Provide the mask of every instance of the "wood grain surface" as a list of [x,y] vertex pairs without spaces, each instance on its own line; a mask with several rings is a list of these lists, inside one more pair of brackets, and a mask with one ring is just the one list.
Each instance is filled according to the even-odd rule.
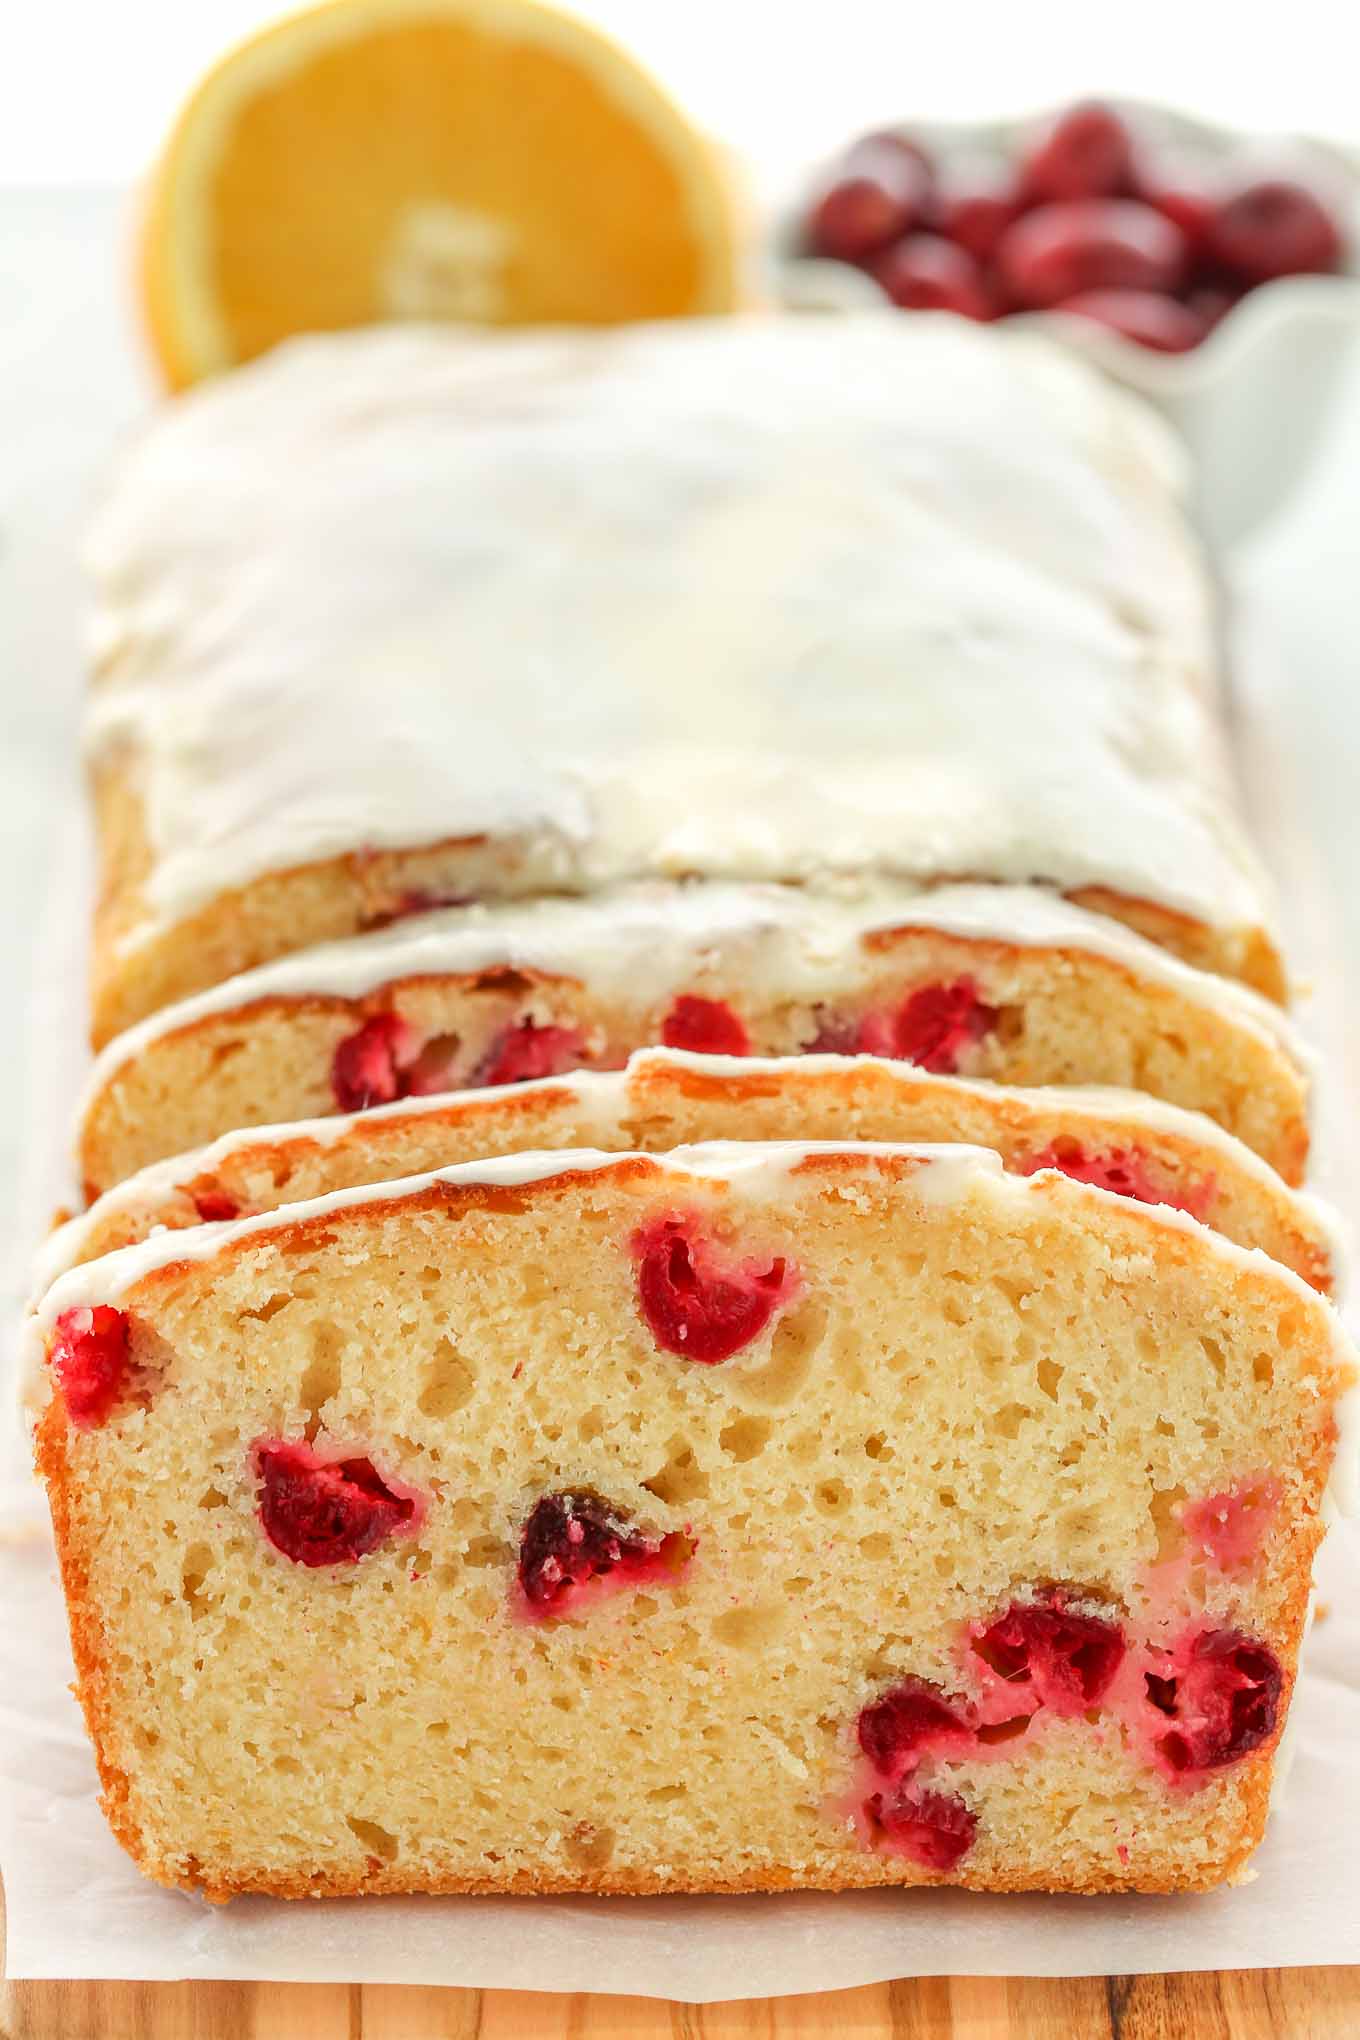
[[[1360,1968],[1340,1967],[1057,1980],[969,1978],[922,1979],[806,1996],[693,2005],[638,1998],[382,1986],[215,1983],[0,1983],[0,2040],[1281,2040],[1348,2040],[1360,2035]],[[0,1968],[3,1956],[3,1898],[0,1894]]]
[[1113,2040],[1338,2040],[1360,2034],[1360,1968],[1330,1968],[1080,1980],[940,1979],[898,1983],[822,1995],[695,2006],[641,1999],[381,1987],[218,1984],[29,1984],[5,1986],[0,2001],[2,2040],[833,2040]]

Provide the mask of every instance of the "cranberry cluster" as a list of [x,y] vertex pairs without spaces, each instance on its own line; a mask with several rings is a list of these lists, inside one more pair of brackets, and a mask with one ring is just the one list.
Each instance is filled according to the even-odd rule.
[[1341,227],[1321,196],[1295,180],[1198,160],[1165,157],[1115,109],[1090,101],[1064,111],[1015,159],[966,152],[936,160],[906,133],[871,133],[849,148],[804,220],[807,252],[855,264],[869,273],[898,307],[949,310],[983,321],[1022,311],[1058,310],[1090,319],[1148,348],[1179,353],[1197,345],[1236,302],[1259,285],[1283,276],[1336,271],[1345,254]]
[[[981,1726],[968,1703],[949,1696],[927,1681],[909,1676],[861,1711],[856,1726],[857,1741],[868,1766],[871,1787],[858,1808],[867,1840],[940,1873],[950,1872],[971,1847],[977,1832],[977,1815],[959,1795],[923,1786],[917,1771],[925,1758],[964,1757],[979,1746]],[[1061,1590],[1052,1590],[1031,1602],[1014,1603],[974,1640],[973,1649],[1014,1690],[1016,1719],[1046,1707],[1061,1715],[1077,1714],[1099,1703],[1111,1686],[1125,1655],[1126,1644],[1119,1625],[1072,1610]]]
[[331,1063],[331,1091],[338,1109],[349,1114],[410,1097],[431,1095],[455,1088],[460,1082],[472,1087],[495,1086],[559,1075],[579,1066],[585,1058],[585,1038],[578,1029],[538,1024],[530,1017],[513,1023],[500,1032],[476,1068],[460,1073],[456,1065],[456,1041],[450,1049],[436,1037],[422,1048],[417,1031],[394,1011],[377,1012],[337,1045]]
[[1078,1611],[1061,1588],[1048,1588],[1030,1600],[1014,1602],[988,1625],[972,1632],[971,1649],[998,1681],[995,1694],[978,1706],[921,1678],[906,1677],[861,1710],[854,1729],[865,1764],[857,1813],[865,1842],[947,1875],[977,1839],[977,1815],[960,1795],[922,1782],[922,1766],[966,1757],[1002,1741],[1040,1712],[1093,1719],[1095,1709],[1113,1708],[1149,1761],[1171,1782],[1193,1786],[1269,1744],[1276,1731],[1284,1680],[1281,1662],[1267,1643],[1235,1629],[1190,1626],[1170,1648],[1136,1650],[1131,1691],[1121,1694],[1117,1683],[1131,1647],[1118,1621]]
[[1046,1168],[1060,1172],[1071,1180],[1107,1190],[1140,1203],[1170,1206],[1205,1221],[1215,1201],[1216,1181],[1211,1175],[1196,1182],[1176,1183],[1159,1181],[1157,1172],[1149,1167],[1146,1152],[1137,1145],[1092,1151],[1075,1142],[1065,1141],[1058,1145],[1050,1144],[1028,1156],[1018,1157],[1009,1165],[1017,1174],[1032,1175]]

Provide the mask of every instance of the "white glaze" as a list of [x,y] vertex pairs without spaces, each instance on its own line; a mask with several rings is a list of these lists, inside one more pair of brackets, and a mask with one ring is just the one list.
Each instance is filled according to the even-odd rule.
[[577,978],[602,998],[653,1005],[692,985],[707,959],[717,953],[754,993],[815,1002],[867,975],[875,960],[861,945],[873,932],[908,924],[973,940],[1090,953],[1169,990],[1278,1045],[1298,1067],[1312,1074],[1312,1054],[1283,1010],[1236,981],[1198,970],[1104,915],[1086,911],[1038,886],[948,885],[923,889],[888,882],[815,894],[796,887],[710,882],[687,885],[641,884],[578,899],[546,899],[417,915],[377,933],[294,952],[154,1013],[111,1041],[94,1062],[80,1110],[81,1118],[122,1066],[168,1034],[256,1001],[317,995],[353,999],[400,978],[448,975],[504,967]]
[[[234,1130],[193,1151],[153,1163],[104,1193],[94,1204],[49,1235],[35,1260],[35,1295],[81,1258],[92,1232],[114,1215],[159,1209],[178,1190],[243,1155],[264,1155],[278,1145],[305,1142],[323,1148],[394,1121],[453,1119],[493,1110],[508,1097],[568,1102],[594,1142],[604,1148],[629,1113],[645,1102],[647,1081],[658,1074],[685,1073],[740,1085],[763,1074],[808,1082],[844,1082],[847,1060],[839,1055],[803,1055],[796,1058],[735,1057],[650,1047],[634,1051],[624,1070],[576,1072],[506,1085],[405,1099],[359,1112]],[[890,1084],[938,1093],[943,1104],[955,1096],[1059,1115],[1067,1128],[1108,1136],[1111,1126],[1170,1136],[1219,1157],[1236,1172],[1252,1177],[1271,1196],[1287,1202],[1326,1245],[1338,1297],[1348,1280],[1350,1241],[1338,1211],[1307,1191],[1291,1190],[1261,1156],[1206,1115],[1137,1092],[1111,1087],[1017,1087],[933,1073],[884,1058],[857,1057]]]
[[162,1232],[66,1271],[33,1305],[32,1319],[44,1334],[64,1310],[118,1299],[147,1275],[169,1264],[208,1261],[223,1249],[278,1229],[347,1209],[416,1197],[436,1183],[521,1186],[570,1174],[644,1163],[660,1172],[721,1182],[738,1194],[774,1202],[793,1193],[797,1166],[807,1155],[848,1153],[862,1159],[866,1170],[874,1156],[912,1158],[938,1178],[933,1194],[943,1201],[960,1198],[974,1179],[1005,1174],[1000,1157],[991,1150],[960,1144],[714,1141],[678,1147],[660,1155],[592,1149],[525,1150],[476,1160],[389,1181],[350,1187],[251,1217]]
[[529,859],[535,889],[583,890],[647,875],[803,879],[864,872],[1107,885],[1229,928],[1268,923],[1264,882],[1231,808],[1214,710],[1215,662],[1208,582],[1181,513],[1182,462],[1153,416],[1048,342],[945,318],[868,315],[840,320],[745,320],[497,337],[404,327],[301,341],[176,403],[133,450],[93,535],[100,682],[91,716],[91,746],[124,753],[144,801],[153,859],[135,944],[232,887],[317,858],[482,834]]
[[384,1183],[344,1189],[251,1218],[162,1233],[66,1271],[38,1301],[26,1328],[21,1365],[21,1395],[31,1414],[44,1405],[51,1385],[44,1360],[47,1336],[64,1310],[116,1302],[161,1267],[204,1262],[257,1241],[267,1245],[271,1233],[343,1211],[419,1197],[435,1184],[512,1186],[545,1183],[569,1174],[617,1168],[722,1184],[752,1202],[776,1206],[817,1190],[826,1180],[814,1171],[799,1176],[800,1164],[814,1155],[852,1157],[866,1174],[879,1159],[914,1161],[910,1194],[936,1205],[958,1204],[973,1196],[991,1197],[1022,1219],[1028,1199],[1049,1197],[1059,1180],[1064,1194],[1111,1204],[1152,1231],[1171,1229],[1198,1240],[1200,1250],[1225,1262],[1232,1273],[1250,1269],[1266,1276],[1307,1311],[1322,1314],[1334,1352],[1351,1373],[1350,1387],[1332,1404],[1339,1437],[1329,1490],[1340,1510],[1352,1514],[1360,1505],[1360,1382],[1356,1352],[1334,1308],[1296,1275],[1257,1249],[1245,1249],[1172,1207],[1136,1205],[1105,1190],[1044,1173],[1030,1178],[1008,1173],[996,1152],[966,1145],[827,1142],[713,1142],[681,1147],[663,1155],[605,1153],[591,1149],[524,1152],[465,1163]]

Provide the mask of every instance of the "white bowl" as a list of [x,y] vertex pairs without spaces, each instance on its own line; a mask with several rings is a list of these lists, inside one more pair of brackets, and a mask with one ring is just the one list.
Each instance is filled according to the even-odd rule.
[[[1263,522],[1289,496],[1316,454],[1353,352],[1360,351],[1360,154],[1314,138],[1244,134],[1165,107],[1115,100],[1137,130],[1174,158],[1182,153],[1239,161],[1244,171],[1297,176],[1329,199],[1346,233],[1348,264],[1345,273],[1281,278],[1249,292],[1197,348],[1177,356],[1146,349],[1087,320],[1049,312],[1018,315],[1016,322],[1053,333],[1089,356],[1114,378],[1150,398],[1177,426],[1196,460],[1201,518],[1214,542],[1230,545]],[[853,267],[799,252],[807,202],[833,173],[834,164],[822,163],[776,209],[770,248],[770,287],[777,301],[791,309],[833,311],[890,303],[873,279]],[[1060,108],[1022,117],[978,123],[907,122],[902,128],[940,159],[981,149],[1014,158],[1028,137]]]

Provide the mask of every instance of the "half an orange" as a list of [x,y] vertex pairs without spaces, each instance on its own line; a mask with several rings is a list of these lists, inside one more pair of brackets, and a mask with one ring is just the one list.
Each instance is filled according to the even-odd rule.
[[298,333],[400,319],[469,320],[489,324],[596,323],[729,311],[738,297],[733,209],[720,161],[644,72],[596,31],[531,0],[335,0],[271,27],[227,56],[190,98],[152,179],[145,221],[141,284],[154,349],[172,388],[228,368]]

